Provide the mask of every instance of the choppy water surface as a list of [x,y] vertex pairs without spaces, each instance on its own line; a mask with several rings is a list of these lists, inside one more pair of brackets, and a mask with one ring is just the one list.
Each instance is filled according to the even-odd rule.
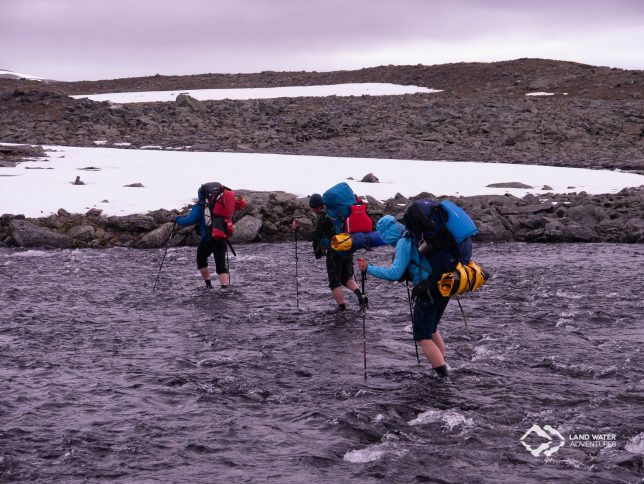
[[[462,300],[473,339],[467,339],[458,305],[452,300],[441,323],[452,377],[446,382],[437,381],[427,363],[416,364],[405,285],[367,279],[371,307],[367,316],[368,380],[363,379],[362,320],[351,294],[347,314],[334,313],[322,262],[311,259],[309,244],[300,244],[300,310],[296,308],[293,244],[238,246],[238,258],[231,258],[233,288],[227,292],[204,289],[194,266],[194,247],[169,250],[156,293],[151,292],[163,250],[0,251],[0,480],[82,481],[109,478],[122,481],[245,482],[272,480],[283,482],[439,481],[444,482],[531,482],[537,480],[637,482],[642,476],[644,441],[643,315],[644,247],[622,245],[490,245],[475,247],[475,257],[496,274],[486,288]],[[555,427],[569,441],[571,434],[616,433],[615,447],[573,447],[569,442],[550,456],[530,454],[519,440],[532,425]],[[387,248],[372,257],[388,262],[392,254]],[[542,439],[534,434],[526,439],[536,448]]]

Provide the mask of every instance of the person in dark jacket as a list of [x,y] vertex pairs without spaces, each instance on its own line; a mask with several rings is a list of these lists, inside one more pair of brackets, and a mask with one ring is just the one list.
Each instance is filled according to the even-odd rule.
[[[215,260],[215,269],[220,281],[221,288],[227,288],[229,284],[229,280],[228,269],[226,263],[227,244],[226,239],[214,239],[211,233],[211,229],[207,226],[205,218],[206,202],[201,187],[198,191],[198,202],[192,208],[188,215],[176,217],[175,222],[180,225],[187,226],[199,223],[199,229],[200,243],[198,247],[196,256],[197,266],[204,280],[206,287],[212,288],[208,263],[208,258],[212,254]],[[242,209],[245,205],[244,199],[240,197],[235,200],[235,209]]]
[[[316,229],[313,235],[313,250],[316,260],[326,256],[326,264],[329,286],[339,311],[347,310],[342,286],[346,287],[356,294],[360,307],[364,304],[363,296],[354,279],[353,254],[349,252],[338,252],[331,249],[331,239],[336,235],[332,220],[326,214],[321,194],[314,193],[309,200],[309,206],[317,215]],[[300,222],[296,219],[292,225],[293,230],[297,230]]]

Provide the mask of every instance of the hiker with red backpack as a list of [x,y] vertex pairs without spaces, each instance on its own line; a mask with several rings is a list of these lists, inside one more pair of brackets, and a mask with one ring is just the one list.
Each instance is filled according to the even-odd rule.
[[488,276],[471,258],[472,243],[471,238],[477,231],[475,224],[461,208],[449,201],[417,200],[406,210],[403,225],[390,215],[383,216],[377,223],[377,229],[383,241],[395,247],[395,259],[389,267],[373,265],[362,259],[357,262],[361,272],[390,281],[411,281],[414,287],[412,292],[414,305],[412,319],[414,338],[439,377],[446,377],[448,373],[445,361],[445,344],[437,327],[451,297],[460,293],[475,290],[486,282]]
[[[337,232],[334,226],[334,222],[324,204],[322,195],[315,193],[309,197],[309,206],[317,216],[316,228],[312,238],[314,255],[317,260],[326,255],[326,264],[329,286],[337,306],[338,311],[346,311],[346,305],[342,285],[356,294],[360,308],[365,303],[363,296],[354,278],[353,252],[336,252],[331,247],[331,241]],[[296,219],[292,224],[293,230],[297,230],[300,222]]]
[[174,222],[183,226],[198,224],[198,231],[200,238],[196,259],[198,268],[207,288],[212,288],[208,263],[208,259],[211,253],[214,257],[216,270],[222,288],[227,288],[229,284],[229,276],[226,261],[227,248],[230,244],[228,240],[233,232],[232,216],[235,210],[242,210],[246,205],[243,197],[236,197],[234,191],[217,182],[203,184],[198,191],[198,202],[192,208],[188,215],[176,217]]

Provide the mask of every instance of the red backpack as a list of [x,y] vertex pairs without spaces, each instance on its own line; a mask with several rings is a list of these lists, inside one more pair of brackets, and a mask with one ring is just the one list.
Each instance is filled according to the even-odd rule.
[[235,208],[242,208],[246,205],[242,200],[236,204],[235,193],[227,187],[217,182],[203,184],[201,188],[205,201],[205,208],[204,213],[206,224],[211,231],[212,238],[217,239],[227,239],[232,236],[234,229],[232,218]]
[[373,232],[373,221],[367,213],[367,204],[365,203],[356,196],[356,203],[350,207],[350,213],[345,222],[345,231],[348,233],[369,232]]

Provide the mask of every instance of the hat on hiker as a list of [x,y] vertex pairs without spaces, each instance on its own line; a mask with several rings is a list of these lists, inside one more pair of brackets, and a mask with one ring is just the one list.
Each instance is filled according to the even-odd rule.
[[317,193],[315,193],[310,196],[309,203],[310,208],[318,208],[322,206],[323,204],[322,196]]

